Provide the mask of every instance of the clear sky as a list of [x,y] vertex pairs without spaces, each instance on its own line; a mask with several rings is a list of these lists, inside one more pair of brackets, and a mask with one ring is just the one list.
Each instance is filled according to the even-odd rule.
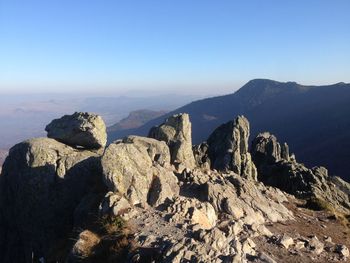
[[51,91],[60,92],[83,91],[117,91],[125,89],[153,89],[173,90],[177,88],[179,92],[204,92],[223,93],[234,90],[249,80],[255,78],[269,78],[282,81],[295,81],[305,84],[325,84],[337,82],[350,82],[350,0],[344,0],[206,0],[21,0],[0,0],[0,92],[28,92]]

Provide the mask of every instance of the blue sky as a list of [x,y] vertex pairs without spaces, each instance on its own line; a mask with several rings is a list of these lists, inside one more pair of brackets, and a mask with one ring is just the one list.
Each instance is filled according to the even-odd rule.
[[306,84],[325,84],[343,81],[350,83],[350,0],[258,0],[252,1],[167,0],[90,0],[0,0],[0,92],[67,92],[78,91],[117,92],[128,89],[159,90],[200,93],[204,91],[208,93],[223,93],[235,90],[250,79],[257,78],[269,78],[282,81],[291,80]]

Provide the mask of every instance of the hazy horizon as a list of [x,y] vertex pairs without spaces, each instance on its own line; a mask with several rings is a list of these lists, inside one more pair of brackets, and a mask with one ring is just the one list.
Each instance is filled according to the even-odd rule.
[[105,1],[101,2],[85,1],[2,0],[0,4],[0,94],[57,93],[121,94],[133,90],[139,92],[152,92],[214,95],[231,93],[253,78],[266,78],[281,81],[294,81],[307,85],[321,85],[339,82],[350,82],[350,30],[349,1],[273,1],[216,1],[159,1],[145,2]]

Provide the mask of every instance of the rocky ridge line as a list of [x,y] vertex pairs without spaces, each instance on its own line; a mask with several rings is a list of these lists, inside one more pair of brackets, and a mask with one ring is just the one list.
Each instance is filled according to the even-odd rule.
[[[86,113],[76,113],[54,121],[48,128],[50,136],[56,139],[38,138],[17,144],[11,149],[0,178],[0,257],[5,262],[96,262],[94,251],[110,243],[114,239],[102,238],[92,227],[97,218],[111,218],[113,223],[124,218],[134,229],[127,237],[134,245],[134,249],[127,250],[124,256],[125,262],[143,262],[147,259],[156,262],[274,262],[273,258],[260,249],[254,240],[259,237],[264,237],[286,249],[298,246],[297,240],[287,236],[277,236],[266,227],[270,224],[297,220],[287,205],[294,197],[278,189],[279,188],[303,198],[321,195],[320,189],[329,188],[326,194],[328,202],[333,202],[340,211],[347,211],[349,186],[346,182],[329,176],[322,168],[308,169],[297,163],[285,144],[281,146],[275,137],[266,133],[257,137],[252,146],[252,157],[248,151],[249,121],[242,116],[217,128],[205,143],[192,147],[191,136],[191,125],[187,114],[175,115],[150,131],[150,138],[131,136],[116,141],[104,148],[105,125],[100,117]],[[319,255],[324,254],[323,243],[316,239],[308,239],[308,249]],[[331,247],[341,260],[349,256],[347,248],[338,243]],[[278,188],[266,185],[275,183],[272,177],[281,179]],[[102,262],[114,262],[111,258]],[[292,178],[293,186],[287,185]],[[104,257],[113,256],[103,253]]]
[[276,137],[267,132],[258,135],[252,142],[252,156],[255,164],[257,165],[259,182],[261,181],[268,185],[276,187],[288,193],[311,202],[317,202],[317,205],[325,206],[324,208],[333,209],[345,214],[350,214],[350,201],[349,197],[350,189],[350,184],[346,182],[339,177],[335,176],[329,176],[326,167],[314,167],[310,169],[301,164],[296,161],[294,154],[290,155],[288,145],[285,143],[281,146]]

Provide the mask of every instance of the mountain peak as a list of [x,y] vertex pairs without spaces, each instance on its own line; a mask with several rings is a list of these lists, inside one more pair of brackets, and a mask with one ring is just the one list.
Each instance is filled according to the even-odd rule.
[[254,89],[264,90],[274,88],[279,89],[283,89],[295,87],[299,87],[302,85],[300,85],[296,82],[290,81],[286,82],[282,82],[274,80],[266,79],[253,79],[249,81],[239,90]]
[[300,90],[301,86],[295,82],[279,82],[274,80],[266,79],[253,79],[248,82],[240,89],[236,93],[240,98],[242,100],[247,103],[251,106],[256,106],[262,103],[268,99],[273,97],[281,93],[290,92],[294,92]]
[[275,80],[260,78],[255,78],[257,79],[253,79],[247,82],[245,85],[258,84],[264,84],[281,83],[283,83]]

